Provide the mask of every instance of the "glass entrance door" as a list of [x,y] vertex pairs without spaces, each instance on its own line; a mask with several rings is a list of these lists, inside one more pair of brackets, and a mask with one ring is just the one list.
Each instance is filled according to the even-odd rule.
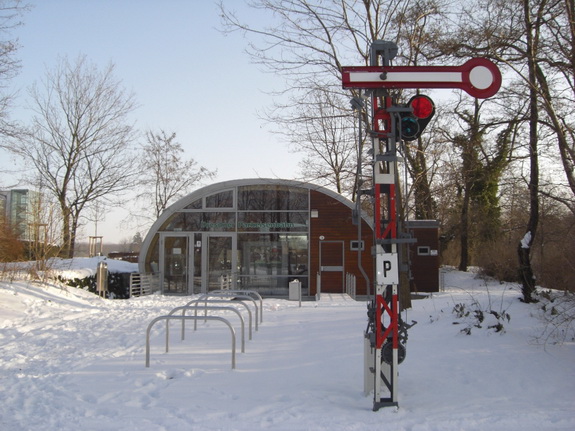
[[237,268],[235,248],[235,235],[218,235],[208,234],[206,237],[206,246],[207,250],[206,257],[206,264],[207,284],[209,292],[210,291],[222,288],[222,279],[231,281],[231,288],[235,288],[235,279],[236,275],[234,269]]
[[222,276],[235,289],[236,281],[237,256],[235,252],[236,246],[236,234],[188,233],[182,234],[168,234],[160,236],[160,251],[161,287],[163,294],[175,294],[186,295],[204,293],[222,288]]
[[188,294],[188,257],[189,241],[187,236],[167,236],[163,238],[163,249],[160,257],[163,275],[162,284],[162,290],[164,294]]

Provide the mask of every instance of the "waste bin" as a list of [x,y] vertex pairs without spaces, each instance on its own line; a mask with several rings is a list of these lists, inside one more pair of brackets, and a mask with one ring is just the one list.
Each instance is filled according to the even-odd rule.
[[300,302],[300,307],[301,305],[301,281],[297,280],[292,280],[294,281],[289,282],[289,290],[288,299],[291,300],[299,300]]
[[99,296],[105,297],[106,293],[108,289],[108,270],[106,262],[99,262],[97,266],[96,277],[97,288],[97,292]]

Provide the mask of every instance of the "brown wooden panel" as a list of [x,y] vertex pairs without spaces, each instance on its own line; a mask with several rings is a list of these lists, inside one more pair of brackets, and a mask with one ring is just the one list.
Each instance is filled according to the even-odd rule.
[[[422,255],[418,254],[418,247],[428,247],[429,251],[434,250],[438,253],[439,243],[439,232],[437,226],[431,225],[428,227],[414,227],[410,229],[417,242],[410,246],[411,268],[413,279],[411,283],[411,290],[414,292],[439,292],[439,255]],[[416,221],[413,223],[425,223]]]
[[[362,265],[370,280],[366,282],[358,266],[358,252],[350,249],[350,241],[357,241],[357,226],[353,225],[351,208],[327,195],[311,190],[310,195],[310,208],[318,211],[318,218],[311,218],[310,229],[310,294],[316,294],[316,278],[320,268],[320,241],[344,241],[343,251],[344,272],[355,274],[357,281],[357,295],[366,295],[368,286],[371,287],[373,272],[373,258],[370,253],[373,242],[373,231],[367,223],[362,222],[362,238],[365,243],[364,251],[362,253]],[[343,285],[343,281],[340,283],[335,280],[329,284]]]
[[343,244],[339,241],[335,242],[331,242],[321,241],[320,246],[321,261],[320,263],[321,267],[328,266],[339,266],[343,267],[344,263]]
[[321,293],[344,293],[344,272],[334,272],[323,271],[321,274]]

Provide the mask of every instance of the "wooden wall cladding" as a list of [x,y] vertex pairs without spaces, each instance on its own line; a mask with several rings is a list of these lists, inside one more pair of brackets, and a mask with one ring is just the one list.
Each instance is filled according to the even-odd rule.
[[[318,211],[318,217],[310,219],[310,294],[314,295],[317,291],[317,274],[320,268],[320,241],[344,241],[344,272],[350,273],[356,276],[356,294],[361,295],[367,294],[367,284],[372,285],[373,273],[373,259],[371,252],[373,241],[373,232],[370,226],[362,220],[362,238],[364,242],[364,249],[361,256],[362,265],[369,278],[368,284],[358,266],[358,252],[351,249],[351,242],[358,240],[357,226],[352,223],[352,210],[348,206],[329,196],[311,189],[310,194],[310,209]],[[341,293],[341,286],[323,282],[321,292],[328,292]],[[338,256],[326,257],[331,261],[338,261]],[[326,250],[337,250],[337,248],[326,248]]]
[[[412,273],[411,288],[412,292],[439,292],[439,272],[440,260],[438,252],[439,248],[439,230],[436,224],[430,222],[428,227],[422,226],[412,226],[408,228],[417,242],[410,245],[411,269]],[[420,252],[419,248],[427,249],[429,253],[425,254]],[[418,224],[417,221],[412,224]],[[420,225],[425,222],[419,222]]]

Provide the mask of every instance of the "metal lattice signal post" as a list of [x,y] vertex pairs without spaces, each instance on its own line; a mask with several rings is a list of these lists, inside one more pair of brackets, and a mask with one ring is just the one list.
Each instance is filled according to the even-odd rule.
[[[370,66],[342,68],[342,80],[343,88],[371,89],[371,105],[373,157],[373,176],[375,256],[376,276],[374,298],[368,306],[368,327],[365,333],[365,356],[364,389],[367,394],[373,391],[374,395],[373,411],[385,406],[398,406],[398,366],[405,356],[405,347],[402,343],[400,331],[407,330],[407,324],[400,328],[399,303],[399,244],[406,241],[398,238],[398,219],[396,195],[397,145],[402,140],[412,140],[417,138],[434,113],[433,101],[425,96],[416,96],[406,105],[396,105],[385,89],[392,88],[458,88],[477,98],[491,97],[497,92],[501,84],[501,75],[496,65],[486,59],[474,58],[459,66],[391,66],[390,62],[399,51],[394,42],[374,41],[371,48]],[[381,58],[383,65],[377,64]],[[387,396],[382,395],[387,388]]]

